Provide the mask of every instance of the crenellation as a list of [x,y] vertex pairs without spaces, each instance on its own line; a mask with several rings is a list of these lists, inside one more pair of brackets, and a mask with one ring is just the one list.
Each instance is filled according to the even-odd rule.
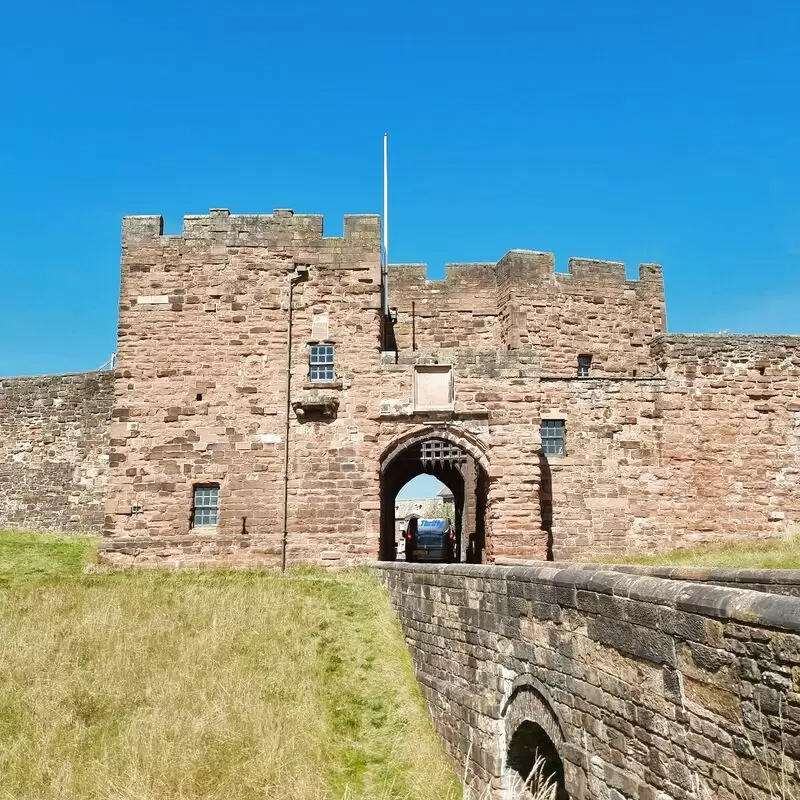
[[601,282],[613,285],[622,286],[626,285],[626,272],[624,263],[604,260],[572,257],[568,262],[568,275],[573,277],[575,281]]
[[659,284],[662,279],[662,266],[655,264],[640,264],[638,280],[627,280],[625,265],[621,262],[584,258],[569,258],[567,272],[557,272],[555,268],[555,257],[553,253],[523,250],[510,250],[497,262],[483,262],[449,263],[445,265],[445,278],[438,281],[427,278],[428,264],[389,264],[389,278],[400,283],[401,287],[414,287],[421,291],[443,291],[469,284],[481,289],[499,289],[506,293],[510,286],[518,285],[531,287],[561,282],[565,290],[580,289],[582,283],[593,284],[599,282],[622,289],[637,288],[640,281],[649,284]]
[[133,244],[140,241],[157,239],[163,235],[164,221],[162,215],[132,215],[123,217],[122,222],[122,246]]
[[498,283],[526,283],[531,284],[538,283],[543,279],[550,279],[555,273],[555,258],[554,253],[515,249],[507,252],[498,263]]
[[381,238],[381,224],[379,215],[344,215],[344,239],[350,243],[359,242],[366,248],[374,247],[376,242],[380,243]]
[[204,248],[207,242],[214,242],[227,248],[271,247],[285,249],[299,246],[322,250],[335,250],[343,246],[372,251],[380,242],[380,217],[376,215],[346,215],[344,219],[344,235],[340,237],[324,237],[324,216],[295,214],[291,209],[275,209],[273,214],[247,215],[232,214],[229,209],[215,208],[205,215],[184,215],[181,234],[165,236],[163,232],[163,216],[127,216],[123,218],[123,245],[145,244],[159,239]]
[[661,265],[654,263],[643,263],[639,265],[638,276],[639,283],[646,283],[659,284],[663,286],[663,269]]

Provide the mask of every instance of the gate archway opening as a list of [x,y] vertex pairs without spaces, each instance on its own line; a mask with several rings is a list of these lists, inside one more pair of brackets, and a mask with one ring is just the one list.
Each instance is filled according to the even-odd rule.
[[452,493],[455,536],[452,560],[462,562],[481,563],[485,545],[486,525],[485,521],[488,490],[488,476],[482,463],[461,444],[433,433],[428,436],[420,436],[392,450],[381,463],[381,511],[380,560],[397,560],[402,522],[396,518],[397,495],[403,486],[418,475],[427,474],[436,477]]

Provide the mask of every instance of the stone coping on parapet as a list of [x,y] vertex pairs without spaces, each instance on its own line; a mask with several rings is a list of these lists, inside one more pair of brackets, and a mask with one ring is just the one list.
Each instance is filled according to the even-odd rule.
[[800,334],[748,334],[723,332],[714,334],[704,333],[671,333],[654,336],[651,342],[651,348],[670,345],[675,346],[683,345],[698,348],[706,347],[712,350],[723,349],[729,347],[760,344],[773,347],[780,346],[791,348],[800,348]]
[[667,380],[666,376],[662,374],[657,375],[639,376],[622,376],[608,375],[585,377],[579,377],[574,375],[564,376],[543,374],[536,376],[539,380],[545,382],[572,382],[585,385],[589,387],[598,387],[603,384],[611,382],[630,383],[662,383]]
[[58,379],[89,377],[97,377],[107,375],[112,376],[116,375],[114,370],[87,370],[83,371],[60,373],[50,373],[0,376],[0,383],[8,381],[21,381],[26,380],[33,381],[37,380]]
[[572,562],[552,561],[546,562],[505,557],[495,559],[495,564],[499,566],[542,566],[623,572],[630,574],[650,576],[673,580],[729,586],[739,586],[757,591],[783,593],[780,588],[800,596],[800,569],[730,568],[711,567],[626,564],[616,564],[612,562]]
[[787,334],[783,333],[777,334],[753,333],[733,333],[724,331],[716,333],[676,332],[661,334],[654,337],[654,341],[660,340],[679,341],[684,339],[696,341],[707,338],[710,342],[729,341],[749,341],[761,339],[771,342],[785,340],[789,343],[796,344],[800,343],[800,334]]
[[516,581],[524,583],[553,585],[558,591],[558,604],[563,607],[580,608],[581,604],[578,593],[582,591],[608,595],[634,601],[645,602],[687,613],[800,633],[800,598],[705,583],[696,583],[646,575],[635,575],[611,569],[591,568],[584,564],[570,564],[566,566],[553,566],[553,562],[541,562],[537,565],[515,566],[458,564],[435,565],[399,562],[371,562],[369,566],[375,569],[417,572],[440,576],[444,580],[451,576],[489,581]]

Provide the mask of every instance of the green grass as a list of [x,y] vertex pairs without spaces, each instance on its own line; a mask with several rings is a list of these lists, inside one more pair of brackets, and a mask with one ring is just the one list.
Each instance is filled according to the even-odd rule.
[[399,628],[392,616],[385,593],[372,575],[359,570],[335,574],[307,570],[287,575],[247,572],[81,574],[94,549],[92,541],[0,532],[0,800],[52,800],[70,798],[129,800],[339,800],[455,800],[458,785],[430,723]]
[[86,565],[92,558],[96,550],[97,542],[96,538],[91,536],[63,536],[41,533],[42,534],[0,531],[0,587],[29,580],[38,577],[76,575],[82,573]]
[[675,566],[721,568],[800,569],[800,533],[788,536],[755,542],[743,541],[732,541],[726,544],[701,546],[676,550],[654,555],[612,556],[604,556],[591,559],[599,562],[656,566]]

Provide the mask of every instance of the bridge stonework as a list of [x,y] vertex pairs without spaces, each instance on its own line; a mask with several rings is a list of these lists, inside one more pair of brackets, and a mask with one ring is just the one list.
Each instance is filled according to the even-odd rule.
[[378,573],[387,588],[414,658],[418,678],[448,752],[479,791],[491,786],[493,798],[510,798],[509,742],[520,724],[528,719],[547,733],[563,764],[565,788],[571,800],[761,800],[777,796],[769,788],[800,786],[800,599],[735,588],[571,566],[501,567],[379,564]]

